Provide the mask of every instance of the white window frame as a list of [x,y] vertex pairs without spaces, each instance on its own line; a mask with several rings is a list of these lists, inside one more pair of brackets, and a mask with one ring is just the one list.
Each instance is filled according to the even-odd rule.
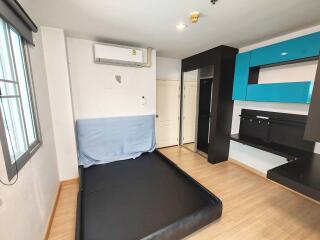
[[0,139],[5,162],[5,164],[9,181],[13,179],[18,173],[38,150],[42,143],[40,128],[38,117],[38,113],[36,103],[36,98],[34,92],[34,87],[32,79],[32,74],[30,60],[29,51],[27,43],[17,32],[14,28],[4,21],[5,26],[5,30],[7,35],[6,43],[9,48],[10,52],[10,60],[12,63],[12,71],[14,71],[13,76],[17,78],[17,69],[14,56],[13,58],[13,48],[10,30],[12,30],[19,35],[21,41],[22,47],[21,53],[24,60],[25,78],[27,82],[27,90],[29,95],[30,103],[30,107],[31,113],[33,117],[33,122],[35,133],[35,140],[30,146],[28,142],[26,123],[25,117],[25,113],[23,109],[22,98],[20,92],[20,88],[18,79],[16,79],[13,81],[4,79],[0,79],[1,82],[8,82],[12,83],[17,84],[18,95],[8,96],[0,96],[0,100],[7,98],[16,98],[20,102],[22,119],[24,126],[24,130],[26,138],[27,144],[27,150],[14,161],[16,162],[12,162],[9,149],[11,147],[8,140],[11,136],[6,136],[5,125],[5,121],[2,116],[1,107],[0,110]]

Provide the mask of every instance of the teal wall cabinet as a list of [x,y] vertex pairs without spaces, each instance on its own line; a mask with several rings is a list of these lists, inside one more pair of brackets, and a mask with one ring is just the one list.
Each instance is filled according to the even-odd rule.
[[246,99],[246,95],[248,82],[249,77],[250,59],[250,52],[245,52],[247,53],[243,53],[237,54],[236,58],[235,75],[233,89],[233,99],[244,100]]
[[306,61],[317,59],[320,51],[320,32],[315,33],[296,38],[250,51],[238,54],[236,60],[233,94],[233,100],[272,102],[310,103],[313,86],[310,79],[301,79],[302,82],[262,84],[258,84],[258,77],[260,68]]

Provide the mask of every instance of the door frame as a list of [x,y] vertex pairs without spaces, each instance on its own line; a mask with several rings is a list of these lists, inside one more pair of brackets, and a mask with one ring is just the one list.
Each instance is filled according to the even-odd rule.
[[[159,131],[159,122],[158,104],[159,104],[157,92],[156,90],[156,108],[155,125],[155,131],[156,137]],[[174,82],[178,84],[178,102],[181,98],[181,81],[177,80],[170,80],[156,79],[156,85],[157,85],[159,81],[159,83],[166,82]],[[179,125],[178,128],[178,139],[177,144],[179,147],[180,143],[180,131],[181,113],[181,106],[179,103],[178,116]],[[165,148],[166,146],[164,147],[159,147],[161,148]],[[158,146],[157,147],[158,149]]]

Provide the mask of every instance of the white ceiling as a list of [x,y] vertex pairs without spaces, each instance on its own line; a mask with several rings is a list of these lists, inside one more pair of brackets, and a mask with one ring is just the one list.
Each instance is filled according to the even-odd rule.
[[[63,28],[69,36],[114,43],[126,44],[145,47],[150,46],[158,50],[158,55],[168,57],[184,58],[219,45],[227,45],[235,47],[239,47],[303,28],[320,24],[320,0],[220,0],[213,6],[209,0],[20,0],[21,3],[35,20],[38,25],[42,25]],[[189,15],[192,11],[200,11],[202,15],[197,24],[191,24]],[[179,33],[174,26],[179,22],[185,22],[188,26],[186,30]]]

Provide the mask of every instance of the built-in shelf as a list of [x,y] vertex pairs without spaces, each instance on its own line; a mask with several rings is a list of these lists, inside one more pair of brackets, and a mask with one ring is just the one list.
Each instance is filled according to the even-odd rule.
[[320,201],[320,155],[285,146],[283,145],[272,143],[267,143],[259,139],[254,138],[245,136],[241,136],[238,134],[233,134],[230,138],[231,140],[250,146],[287,158],[289,162],[275,168],[268,170],[267,174],[267,178],[300,193],[318,201]]
[[231,140],[250,146],[269,152],[286,158],[289,160],[287,161],[309,158],[312,154],[312,153],[294,148],[270,142],[270,143],[264,141],[259,139],[247,136],[243,136],[238,134],[232,134],[230,138]]
[[268,178],[287,187],[318,201],[320,201],[320,154],[312,154],[309,158],[293,161],[269,170],[267,173],[267,178]]
[[231,135],[229,139],[276,155],[286,158],[289,162],[269,170],[266,177],[295,191],[314,199],[320,202],[320,155],[314,153],[315,142],[311,141],[307,141],[303,139],[305,128],[306,116],[293,114],[270,112],[245,109],[241,109],[239,133]]

